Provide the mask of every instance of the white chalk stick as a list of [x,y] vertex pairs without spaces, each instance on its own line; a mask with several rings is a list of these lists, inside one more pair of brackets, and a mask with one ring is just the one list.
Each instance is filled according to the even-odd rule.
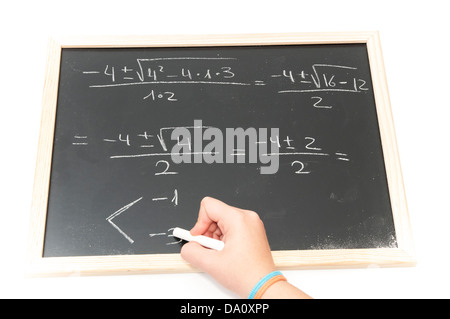
[[177,227],[173,229],[173,236],[188,241],[194,241],[200,244],[205,247],[220,251],[224,248],[224,242],[219,240],[214,239],[206,236],[201,235],[195,236],[191,235],[189,231],[178,227]]

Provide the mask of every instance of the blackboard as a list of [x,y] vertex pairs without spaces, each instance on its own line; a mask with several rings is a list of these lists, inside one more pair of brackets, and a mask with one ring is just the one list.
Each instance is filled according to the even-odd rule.
[[[173,227],[191,228],[196,220],[201,199],[206,196],[218,198],[231,205],[256,211],[264,222],[272,251],[300,251],[382,249],[398,249],[399,245],[385,160],[376,95],[368,43],[327,43],[275,45],[226,45],[179,47],[62,47],[60,53],[56,103],[42,257],[70,257],[178,254],[183,243],[170,235]],[[207,148],[212,139],[206,132],[214,131],[223,133],[222,148]],[[248,134],[241,145],[229,132],[238,131]],[[182,140],[173,136],[180,128],[185,134]],[[182,149],[184,162],[173,159]],[[272,173],[263,173],[272,164]]]

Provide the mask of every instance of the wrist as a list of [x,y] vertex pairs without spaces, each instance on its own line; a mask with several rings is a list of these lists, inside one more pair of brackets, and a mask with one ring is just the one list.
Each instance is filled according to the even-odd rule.
[[260,299],[275,299],[284,298],[281,296],[285,295],[283,293],[287,288],[287,287],[291,285],[286,281],[279,281],[274,283],[269,287],[268,287],[260,297]]
[[277,271],[273,271],[268,274],[261,279],[253,288],[249,294],[247,299],[261,299],[265,292],[269,289],[274,285],[280,282],[285,282],[287,281],[285,277],[283,276],[281,272]]
[[293,285],[286,281],[279,281],[270,286],[261,297],[263,299],[311,299],[311,297]]

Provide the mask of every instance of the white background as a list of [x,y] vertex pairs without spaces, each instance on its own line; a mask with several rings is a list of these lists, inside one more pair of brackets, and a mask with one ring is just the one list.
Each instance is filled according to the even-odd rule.
[[449,256],[450,196],[449,150],[450,128],[450,52],[449,39],[450,23],[448,1],[431,0],[323,1],[264,1],[233,0],[221,1],[174,1],[168,0],[148,1],[88,1],[73,1],[2,1],[0,5],[0,62],[0,110],[1,114],[0,139],[1,200],[0,213],[0,298],[235,298],[236,296],[220,287],[207,274],[145,275],[107,277],[73,277],[42,279],[26,279],[23,275],[23,257],[26,240],[38,139],[47,39],[53,35],[101,35],[311,32],[323,31],[380,31],[390,94],[419,265],[414,268],[286,271],[285,276],[294,284],[316,298],[450,298]]

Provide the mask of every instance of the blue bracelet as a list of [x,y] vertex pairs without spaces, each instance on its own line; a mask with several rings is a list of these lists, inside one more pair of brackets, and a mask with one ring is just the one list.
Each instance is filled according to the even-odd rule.
[[271,273],[270,273],[261,279],[254,287],[250,293],[248,297],[248,299],[254,299],[255,296],[259,289],[269,280],[274,277],[283,274],[279,271],[275,271]]

